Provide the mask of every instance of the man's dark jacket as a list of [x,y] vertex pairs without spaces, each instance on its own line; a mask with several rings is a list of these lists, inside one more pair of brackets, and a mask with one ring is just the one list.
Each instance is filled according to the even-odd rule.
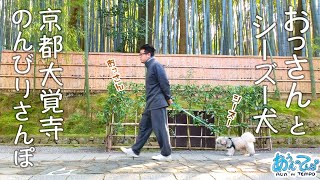
[[158,109],[160,108],[167,107],[168,105],[167,100],[171,99],[170,87],[169,82],[164,69],[163,66],[152,57],[152,58],[148,60],[145,64],[147,68],[146,81],[146,110]]

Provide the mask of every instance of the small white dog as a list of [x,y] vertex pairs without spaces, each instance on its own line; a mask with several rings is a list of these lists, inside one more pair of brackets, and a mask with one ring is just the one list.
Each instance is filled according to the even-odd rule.
[[255,153],[254,146],[255,138],[252,133],[248,132],[246,132],[240,137],[231,138],[223,137],[218,137],[216,140],[217,145],[226,147],[228,151],[226,154],[226,155],[231,156],[233,156],[235,152],[235,150],[239,150],[240,151],[244,154],[250,154],[250,156],[254,155]]

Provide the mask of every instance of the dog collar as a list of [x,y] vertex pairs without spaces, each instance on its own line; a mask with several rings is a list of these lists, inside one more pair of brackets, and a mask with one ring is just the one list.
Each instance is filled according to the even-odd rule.
[[227,149],[234,148],[235,150],[235,146],[232,140],[232,138],[227,138],[231,141],[231,145],[228,147],[227,148]]

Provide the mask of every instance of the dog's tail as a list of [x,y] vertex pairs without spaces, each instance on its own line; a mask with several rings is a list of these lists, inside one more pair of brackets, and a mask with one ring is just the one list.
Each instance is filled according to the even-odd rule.
[[248,143],[254,143],[255,142],[255,138],[253,134],[249,132],[244,132],[246,133],[242,134],[241,138],[247,142]]

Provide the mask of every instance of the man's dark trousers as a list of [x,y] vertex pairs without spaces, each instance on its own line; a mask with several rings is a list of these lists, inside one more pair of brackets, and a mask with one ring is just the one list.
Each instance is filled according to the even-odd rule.
[[136,142],[132,147],[133,152],[138,155],[140,154],[140,151],[144,145],[147,141],[153,130],[157,138],[159,146],[160,146],[161,150],[161,154],[164,156],[169,156],[171,153],[171,148],[169,136],[166,107],[150,110],[145,110],[145,111],[142,115],[142,117],[139,126],[139,134],[137,137]]

